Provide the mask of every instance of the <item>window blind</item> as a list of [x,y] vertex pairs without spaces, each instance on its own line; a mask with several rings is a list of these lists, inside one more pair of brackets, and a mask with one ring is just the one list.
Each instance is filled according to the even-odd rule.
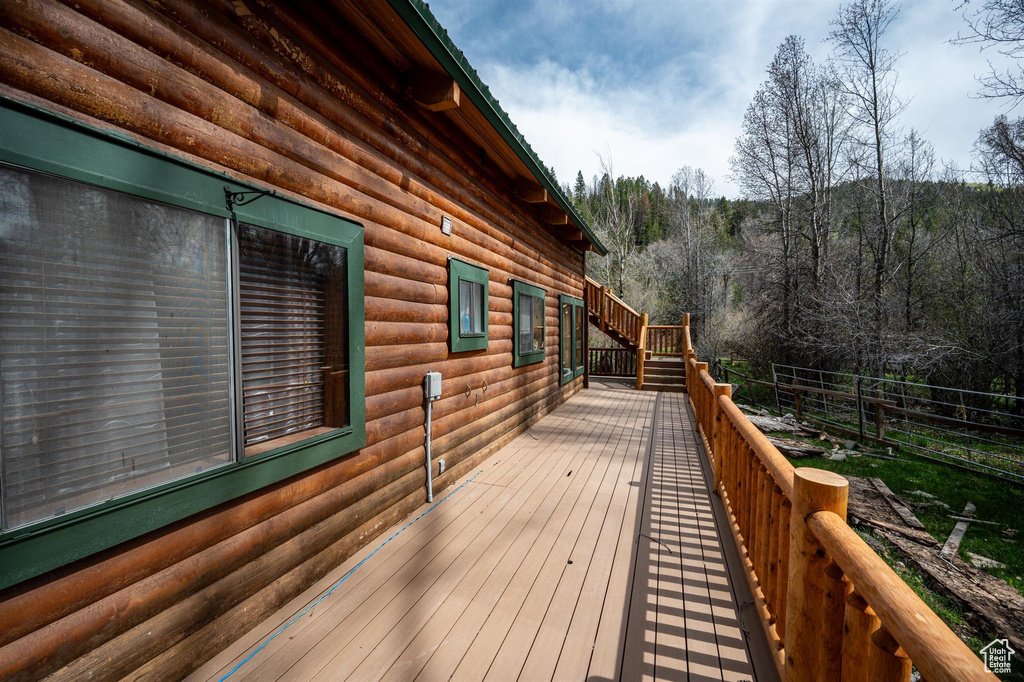
[[15,528],[230,462],[228,313],[226,284],[227,254],[224,219],[19,168],[0,166],[0,463],[2,470],[4,528]]
[[239,289],[242,386],[244,411],[244,440],[247,455],[257,454],[282,443],[280,439],[297,434],[305,438],[344,425],[348,417],[329,396],[341,396],[334,383],[347,380],[347,367],[338,365],[346,356],[342,347],[345,331],[335,328],[344,321],[340,291],[344,277],[345,250],[341,247],[249,225],[240,225],[239,230]]

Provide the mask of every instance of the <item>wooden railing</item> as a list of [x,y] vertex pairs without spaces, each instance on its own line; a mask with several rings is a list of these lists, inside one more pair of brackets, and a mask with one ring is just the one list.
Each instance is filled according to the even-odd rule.
[[979,659],[845,522],[849,483],[836,473],[809,468],[795,469],[732,402],[732,384],[715,384],[704,363],[696,361],[688,324],[683,332],[687,389],[714,475],[714,490],[722,498],[762,625],[772,648],[773,657],[784,682],[832,680],[910,681],[912,664],[929,681],[996,680]]
[[589,371],[591,376],[635,377],[637,373],[637,356],[635,352],[621,347],[613,348],[589,348]]
[[624,342],[634,349],[640,344],[641,320],[642,316],[603,286],[588,277],[585,281],[585,293],[588,309],[594,317],[598,328],[605,332],[614,332],[613,337],[617,341]]
[[680,325],[673,326],[661,325],[652,325],[647,328],[647,350],[656,356],[684,356],[684,349],[683,334],[685,327]]

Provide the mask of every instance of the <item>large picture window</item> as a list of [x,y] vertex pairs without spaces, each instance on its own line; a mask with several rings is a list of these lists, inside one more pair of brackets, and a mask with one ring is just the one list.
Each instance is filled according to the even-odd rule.
[[24,169],[0,165],[0,392],[3,528],[15,528],[230,462],[228,297],[227,293],[228,235],[224,219]]
[[488,344],[488,270],[454,258],[449,258],[449,335],[451,352],[458,352],[486,349]]
[[514,327],[513,366],[517,367],[542,361],[545,356],[545,336],[546,332],[545,315],[545,291],[538,287],[519,281],[513,281],[513,303]]
[[583,340],[584,311],[582,299],[559,294],[560,382],[563,384],[583,374],[584,353]]
[[66,121],[0,100],[0,317],[0,589],[288,477],[363,446],[365,442],[363,270],[362,228],[357,224],[266,192],[248,192],[253,200],[229,209],[228,194],[250,190],[225,178]]

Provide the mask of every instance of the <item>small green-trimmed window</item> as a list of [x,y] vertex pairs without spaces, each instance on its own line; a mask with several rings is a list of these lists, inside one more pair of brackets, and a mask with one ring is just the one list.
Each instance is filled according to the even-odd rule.
[[583,374],[584,359],[583,336],[584,313],[583,300],[560,293],[559,297],[560,345],[560,382],[564,384]]
[[451,352],[458,352],[487,349],[488,341],[488,270],[454,258],[449,258],[449,335]]
[[542,361],[545,356],[545,335],[546,331],[545,318],[545,290],[521,281],[513,280],[513,305],[514,327],[513,366],[517,367]]

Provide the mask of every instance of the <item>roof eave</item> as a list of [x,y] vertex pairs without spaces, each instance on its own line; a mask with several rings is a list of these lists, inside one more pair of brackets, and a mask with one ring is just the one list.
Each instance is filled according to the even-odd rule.
[[607,249],[551,177],[528,144],[512,123],[508,116],[490,94],[486,87],[422,0],[388,0],[389,4],[440,64],[457,83],[463,94],[467,96],[538,181],[548,192],[556,204],[580,230],[599,255],[607,255]]

